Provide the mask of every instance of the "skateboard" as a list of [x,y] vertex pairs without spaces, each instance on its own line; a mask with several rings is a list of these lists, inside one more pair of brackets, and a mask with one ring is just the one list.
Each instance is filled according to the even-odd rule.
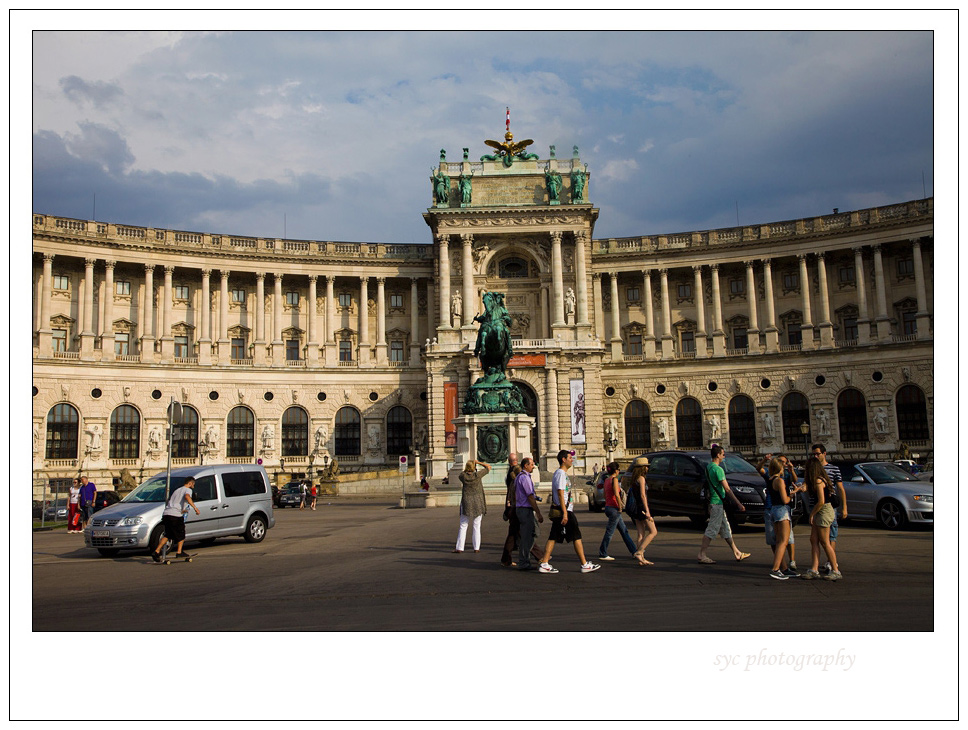
[[198,553],[187,554],[184,558],[179,558],[174,555],[170,555],[165,557],[162,561],[164,565],[169,565],[173,562],[181,561],[186,562],[192,562],[194,557],[198,555]]

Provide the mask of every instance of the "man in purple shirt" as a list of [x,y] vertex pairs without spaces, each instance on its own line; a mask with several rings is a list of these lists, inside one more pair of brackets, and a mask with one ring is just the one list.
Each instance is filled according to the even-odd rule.
[[87,524],[94,512],[94,505],[97,492],[95,484],[89,481],[87,477],[82,475],[79,501],[82,520],[82,529],[86,528]]
[[531,570],[536,568],[530,562],[531,551],[535,541],[535,515],[539,523],[544,521],[536,501],[531,474],[534,468],[533,459],[526,457],[521,462],[522,470],[515,480],[515,502],[516,514],[520,526],[518,570]]

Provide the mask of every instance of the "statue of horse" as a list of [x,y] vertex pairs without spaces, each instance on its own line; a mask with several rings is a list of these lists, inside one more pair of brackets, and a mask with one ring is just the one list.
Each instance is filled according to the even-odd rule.
[[481,322],[475,347],[474,353],[479,359],[486,378],[492,381],[503,380],[507,365],[513,353],[510,332],[511,318],[505,306],[503,293],[487,292],[483,295],[484,313],[474,317],[474,322]]

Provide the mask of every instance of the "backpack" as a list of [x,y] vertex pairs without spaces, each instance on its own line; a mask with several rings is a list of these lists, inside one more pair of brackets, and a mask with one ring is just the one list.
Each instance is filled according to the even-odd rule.
[[631,488],[627,493],[624,508],[625,513],[632,517],[637,513],[637,500],[635,494],[635,489]]

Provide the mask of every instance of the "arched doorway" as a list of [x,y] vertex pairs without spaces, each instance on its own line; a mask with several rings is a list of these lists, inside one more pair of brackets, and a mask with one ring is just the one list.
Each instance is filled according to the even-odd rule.
[[538,415],[538,400],[534,390],[527,384],[521,381],[513,381],[518,387],[521,392],[526,414],[535,419],[535,424],[532,430],[531,437],[531,452],[533,457],[537,459],[539,455],[539,430],[540,419]]

